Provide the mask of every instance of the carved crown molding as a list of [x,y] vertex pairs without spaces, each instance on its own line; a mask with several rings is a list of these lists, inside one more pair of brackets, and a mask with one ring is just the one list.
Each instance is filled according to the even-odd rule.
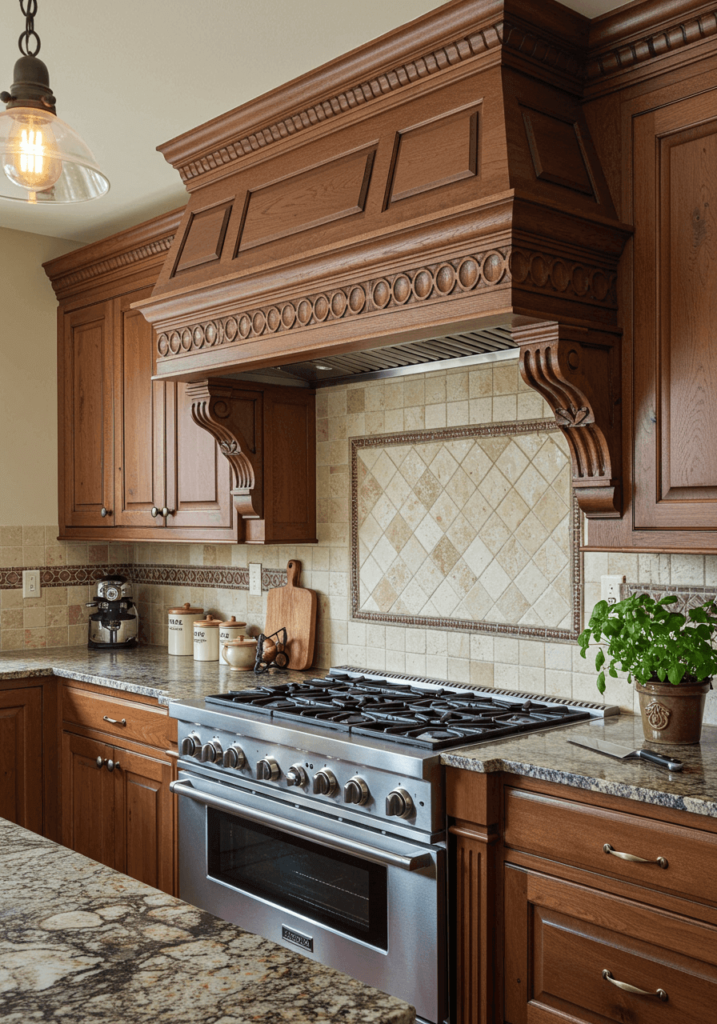
[[616,274],[605,269],[526,249],[509,247],[492,249],[439,263],[423,266],[333,289],[196,323],[177,330],[161,332],[157,339],[158,357],[169,359],[205,349],[244,342],[272,334],[284,333],[343,319],[355,319],[368,314],[419,304],[443,301],[452,295],[514,284],[541,292],[592,303],[603,308],[616,308],[615,282]]
[[57,296],[61,299],[82,285],[97,283],[101,278],[135,265],[141,268],[143,263],[165,255],[171,249],[184,209],[177,209],[98,241],[88,244],[47,262],[43,266]]
[[560,41],[516,21],[502,19],[412,59],[397,64],[391,68],[326,97],[286,117],[261,126],[187,162],[174,164],[185,184],[220,167],[233,164],[241,158],[410,85],[415,82],[502,46],[551,70],[559,72],[578,82],[582,76],[582,58],[577,49],[561,45]]
[[717,34],[717,5],[711,11],[696,13],[686,13],[679,19],[652,32],[647,32],[639,37],[621,41],[617,37],[613,46],[592,56],[586,67],[586,79],[588,83],[616,75],[644,62],[658,58],[679,50],[689,45]]
[[615,337],[550,322],[513,329],[513,337],[520,347],[520,372],[526,383],[541,394],[553,411],[556,422],[568,441],[572,462],[572,484],[579,506],[588,518],[619,518],[622,514],[621,471],[621,414],[620,353]]
[[174,233],[156,241],[85,267],[62,278],[62,285],[68,287],[94,279],[108,273],[166,252],[170,249],[174,239]]

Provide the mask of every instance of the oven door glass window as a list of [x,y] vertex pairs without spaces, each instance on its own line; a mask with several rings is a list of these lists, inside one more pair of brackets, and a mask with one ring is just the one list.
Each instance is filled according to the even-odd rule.
[[387,871],[385,867],[282,832],[208,807],[208,875],[251,895],[259,897],[381,949],[387,949]]

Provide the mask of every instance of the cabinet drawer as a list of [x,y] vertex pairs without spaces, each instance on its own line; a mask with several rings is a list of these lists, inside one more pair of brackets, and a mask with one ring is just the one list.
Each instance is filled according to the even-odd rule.
[[156,747],[166,748],[171,742],[173,720],[169,719],[166,709],[137,703],[120,698],[109,697],[104,694],[65,686],[63,694],[63,720],[110,734],[115,739],[131,740]]
[[[639,803],[633,815],[510,788],[505,790],[505,843],[508,847],[653,888],[717,903],[717,835],[639,817]],[[645,863],[617,857],[616,852],[642,858]],[[605,853],[605,845],[610,845],[614,853]],[[667,866],[661,866],[657,858],[662,858]]]
[[[717,929],[681,917],[526,870],[506,867],[506,1020],[512,1024],[545,1024],[572,1021],[625,1024],[700,1024],[713,1020],[717,994]],[[624,990],[616,981],[640,991]]]

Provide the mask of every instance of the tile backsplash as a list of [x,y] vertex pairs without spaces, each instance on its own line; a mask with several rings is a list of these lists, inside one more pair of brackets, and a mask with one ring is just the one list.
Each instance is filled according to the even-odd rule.
[[[318,544],[299,547],[228,545],[57,542],[57,526],[0,526],[0,647],[4,651],[87,643],[87,603],[94,588],[73,570],[64,583],[60,571],[120,566],[137,581],[135,592],[146,642],[167,644],[166,609],[187,600],[225,618],[233,614],[256,631],[263,625],[266,594],[253,598],[244,587],[247,563],[262,562],[265,586],[274,585],[290,557],[302,561],[302,584],[319,592],[317,667],[344,664],[557,695],[600,701],[591,664],[581,659],[576,643],[412,625],[355,620],[351,615],[351,521],[350,438],[551,418],[547,405],[520,380],[516,361],[332,388],[317,393],[317,474]],[[631,584],[717,588],[717,556],[607,553],[586,552],[584,556],[582,599],[588,612],[600,597],[600,576],[623,573]],[[40,598],[25,600],[9,570],[37,566],[53,570],[52,585],[44,586]],[[607,692],[608,701],[633,711],[635,699],[626,683],[617,680]],[[717,721],[717,701],[709,698],[708,720]],[[202,572],[181,573],[188,567]],[[450,496],[450,480],[444,490]]]

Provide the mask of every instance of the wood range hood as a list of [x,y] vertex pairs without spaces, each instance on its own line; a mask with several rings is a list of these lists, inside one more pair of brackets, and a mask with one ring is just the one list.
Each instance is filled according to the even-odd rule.
[[[204,409],[227,406],[227,375],[272,372],[276,379],[312,385],[380,369],[518,347],[522,377],[548,401],[572,448],[574,486],[581,508],[590,518],[621,516],[620,338],[616,281],[618,261],[631,230],[618,220],[582,108],[590,21],[552,0],[457,0],[158,148],[181,176],[191,196],[152,295],[138,306],[156,332],[158,378],[189,381]],[[220,433],[215,416],[204,416],[203,425]]]

